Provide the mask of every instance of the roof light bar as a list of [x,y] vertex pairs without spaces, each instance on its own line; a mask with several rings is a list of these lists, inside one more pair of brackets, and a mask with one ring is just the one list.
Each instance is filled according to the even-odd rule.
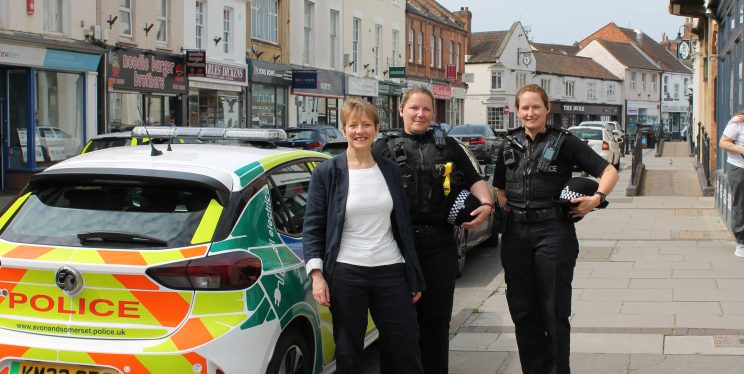
[[182,138],[216,139],[231,140],[256,141],[267,141],[271,142],[275,141],[286,140],[287,136],[284,130],[278,129],[227,128],[201,127],[151,127],[137,126],[132,131],[132,137],[169,138],[173,137]]

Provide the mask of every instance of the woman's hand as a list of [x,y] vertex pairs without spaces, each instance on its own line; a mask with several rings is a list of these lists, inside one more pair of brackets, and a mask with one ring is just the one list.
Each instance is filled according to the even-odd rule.
[[418,302],[421,297],[422,293],[420,291],[418,292],[412,292],[412,300],[414,304]]
[[475,216],[475,218],[468,222],[463,223],[462,227],[469,230],[475,228],[487,220],[488,217],[491,213],[492,208],[487,205],[483,205],[478,208],[474,210],[470,213],[471,216]]
[[572,207],[570,211],[570,217],[575,218],[583,217],[594,209],[601,204],[601,197],[598,195],[594,195],[592,196],[587,196],[575,198],[571,200],[571,203],[577,204]]
[[312,285],[312,293],[315,300],[318,304],[328,307],[330,307],[330,293],[326,282],[320,270],[315,270],[311,273]]

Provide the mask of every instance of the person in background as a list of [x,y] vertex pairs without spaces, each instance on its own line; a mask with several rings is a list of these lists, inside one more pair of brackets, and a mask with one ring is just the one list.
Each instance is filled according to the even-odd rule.
[[726,174],[730,187],[732,199],[731,227],[737,242],[734,253],[737,257],[744,257],[744,111],[740,111],[735,114],[727,124],[720,139],[719,144],[720,148],[727,152]]
[[311,177],[303,231],[303,244],[307,272],[312,282],[312,294],[319,305],[329,307],[332,315],[337,373],[360,374],[362,353],[369,311],[388,351],[392,353],[390,364],[395,373],[422,373],[421,360],[417,345],[418,337],[415,306],[425,285],[422,273],[414,246],[405,192],[397,165],[388,159],[372,156],[371,147],[379,128],[379,121],[375,106],[361,99],[346,99],[341,111],[342,128],[348,143],[347,150],[315,167]]
[[[579,248],[574,222],[587,214],[604,202],[618,180],[618,171],[582,141],[565,130],[546,125],[549,111],[549,100],[545,91],[538,85],[531,84],[523,87],[516,93],[515,106],[523,126],[510,131],[497,156],[493,184],[497,189],[497,200],[504,209],[502,215],[502,249],[501,256],[507,287],[506,297],[515,330],[522,372],[526,374],[570,374],[569,357],[572,280]],[[591,175],[600,178],[596,195],[572,199],[573,206],[568,213],[556,201],[567,181],[571,179],[574,165]]]
[[[490,189],[453,138],[446,137],[442,134],[437,136],[430,129],[434,113],[434,98],[430,91],[422,87],[412,87],[404,93],[399,110],[404,126],[402,136],[389,136],[376,142],[372,151],[376,157],[396,160],[402,171],[414,233],[415,248],[422,266],[427,287],[417,305],[419,332],[419,345],[425,372],[431,374],[448,373],[449,337],[449,327],[452,311],[456,275],[457,257],[452,226],[446,223],[441,214],[446,196],[443,187],[446,165],[451,164],[461,184],[480,200],[483,205],[471,212],[473,219],[461,225],[468,230],[484,223],[493,210],[493,197]],[[391,373],[388,363],[388,352],[381,348],[380,355],[382,373]]]

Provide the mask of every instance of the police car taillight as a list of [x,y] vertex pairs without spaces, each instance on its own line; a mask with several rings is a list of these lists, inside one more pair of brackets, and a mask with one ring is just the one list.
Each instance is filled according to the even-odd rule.
[[186,290],[197,290],[201,291],[210,290],[220,291],[225,290],[235,290],[248,288],[256,282],[261,273],[261,261],[250,253],[243,251],[236,251],[223,254],[218,254],[194,260],[189,260],[157,266],[147,269],[146,273],[160,284],[171,289]]

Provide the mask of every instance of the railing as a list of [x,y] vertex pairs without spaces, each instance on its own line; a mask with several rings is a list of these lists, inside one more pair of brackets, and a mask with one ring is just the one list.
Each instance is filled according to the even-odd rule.
[[642,138],[641,136],[635,136],[635,142],[631,143],[632,147],[632,156],[631,177],[631,181],[637,181],[637,174],[641,171],[638,167],[638,165],[642,164],[642,155],[643,151]]
[[711,186],[710,171],[710,138],[705,128],[702,128],[701,135],[701,141],[700,143],[702,147],[701,152],[702,162],[701,162],[703,170],[704,170],[706,186]]
[[665,140],[663,136],[662,126],[660,126],[654,131],[655,143],[655,155],[656,157],[660,157],[662,155],[664,142]]
[[[686,128],[686,130],[685,139],[688,140],[690,149],[690,153],[691,155],[695,153],[695,138],[693,138],[693,126],[689,124]],[[701,123],[699,121],[698,125],[699,129],[701,127]]]

